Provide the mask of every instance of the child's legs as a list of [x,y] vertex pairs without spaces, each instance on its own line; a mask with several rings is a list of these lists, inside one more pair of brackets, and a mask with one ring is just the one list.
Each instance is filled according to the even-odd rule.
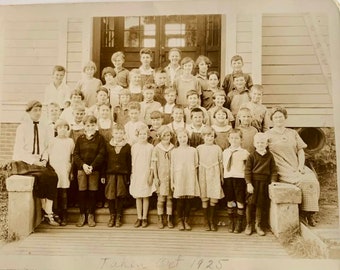
[[58,202],[59,200],[58,208],[61,213],[65,211],[66,209],[67,211],[67,196],[68,188],[58,188]]
[[70,181],[70,187],[68,190],[68,202],[70,206],[75,206],[73,205],[78,204],[78,194],[79,190],[78,183],[78,172],[75,166],[74,167],[72,171],[73,173],[73,181]]
[[163,195],[158,194],[157,205],[157,214],[159,215],[163,215],[164,213],[164,205],[166,200],[166,196],[161,196]]
[[202,208],[204,209],[208,208],[209,203],[209,199],[207,198],[201,198],[202,202]]
[[98,171],[94,171],[88,176],[89,192],[88,207],[89,205],[89,214],[94,214],[96,205],[96,195],[98,190],[99,178],[99,173]]
[[245,178],[234,178],[234,182],[233,187],[234,185],[234,190],[235,198],[238,210],[239,209],[244,209],[245,202],[246,188],[246,183],[244,179]]
[[80,170],[78,170],[78,185],[79,191],[78,196],[79,204],[80,214],[84,214],[86,213],[87,205],[87,199],[88,181],[87,176],[84,171]]
[[147,219],[149,206],[149,197],[144,197],[143,199],[142,197],[143,207],[142,219]]
[[125,198],[126,197],[120,197],[120,196],[116,198],[116,205],[117,213],[118,215],[122,215],[123,213],[123,209]]
[[142,198],[136,198],[136,204],[137,218],[141,220],[142,218],[143,205]]
[[235,207],[235,203],[234,203],[236,199],[234,188],[235,178],[226,178],[224,179],[225,193],[225,198],[227,202],[227,207],[230,209]]
[[173,211],[173,203],[172,198],[171,196],[167,196],[166,205],[166,214],[168,215],[172,215]]
[[214,207],[214,205],[215,207],[218,202],[218,199],[210,198],[209,200],[210,206]]
[[116,207],[115,202],[116,204],[115,187],[115,180],[113,175],[107,175],[106,181],[105,192],[105,196],[108,201],[110,214],[116,214]]
[[184,201],[184,217],[187,218],[189,217],[192,203],[193,202],[193,198],[186,198]]
[[52,214],[53,212],[52,208],[53,206],[53,200],[47,199],[46,198],[45,205],[45,210],[46,214]]
[[178,218],[181,219],[184,217],[184,200],[186,199],[182,198],[178,198],[176,202],[177,206],[177,208],[176,209]]

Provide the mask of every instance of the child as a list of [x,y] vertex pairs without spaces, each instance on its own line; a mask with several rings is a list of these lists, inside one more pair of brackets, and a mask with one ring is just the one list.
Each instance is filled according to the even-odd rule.
[[262,133],[257,133],[254,137],[254,145],[256,149],[253,153],[250,154],[247,160],[245,168],[245,178],[247,185],[247,191],[250,196],[246,210],[246,217],[247,223],[245,231],[246,235],[252,235],[252,226],[253,220],[252,215],[252,211],[255,206],[256,209],[255,230],[259,236],[264,236],[265,234],[261,227],[261,223],[263,219],[263,215],[268,209],[269,202],[268,185],[272,182],[277,182],[277,170],[273,155],[267,150],[268,142],[268,138],[266,134]]
[[111,61],[112,62],[114,66],[114,70],[116,74],[115,80],[117,85],[121,86],[123,88],[127,88],[128,86],[129,71],[125,68],[124,69],[123,65],[125,61],[125,56],[123,52],[119,51],[118,51],[112,54]]
[[155,101],[154,102],[155,86],[154,84],[145,84],[143,88],[143,101],[140,103],[141,107],[141,119],[149,126],[151,125],[151,121],[150,116],[151,112],[156,111],[157,111],[161,108],[161,104],[159,102]]
[[128,106],[128,114],[130,119],[124,126],[126,134],[126,139],[128,143],[132,146],[137,140],[136,131],[139,126],[144,125],[144,123],[143,122],[139,120],[141,108],[139,103],[137,102],[130,102]]
[[70,99],[71,101],[71,103],[69,107],[64,109],[60,116],[60,118],[65,120],[70,124],[73,122],[74,118],[73,112],[77,106],[84,106],[86,112],[86,109],[84,105],[84,97],[83,93],[79,90],[76,89],[72,91]]
[[141,81],[141,74],[139,69],[132,69],[129,74],[129,79],[130,81],[128,90],[129,90],[131,94],[131,98],[130,101],[134,101],[141,102],[143,99]]
[[269,129],[269,125],[270,119],[268,111],[266,107],[262,104],[263,86],[261,85],[255,84],[251,89],[250,94],[251,98],[250,102],[241,105],[241,108],[245,107],[250,109],[252,117],[252,120],[251,125],[255,127],[259,132],[264,132],[268,130]]
[[196,149],[188,145],[188,132],[184,129],[180,128],[176,130],[176,136],[180,145],[172,150],[170,162],[171,166],[171,188],[173,192],[173,197],[177,199],[178,227],[180,231],[187,230],[191,230],[191,226],[189,224],[189,219],[192,199],[200,195],[197,173],[198,161],[198,155]]
[[108,201],[110,217],[107,227],[120,227],[122,224],[122,219],[124,202],[129,194],[129,186],[131,170],[131,147],[126,141],[124,127],[118,124],[114,124],[112,130],[112,138],[106,145],[107,158],[106,159],[106,167],[104,180],[106,183],[105,192],[105,196]]
[[143,90],[144,85],[152,83],[154,83],[154,71],[151,67],[150,65],[152,61],[152,53],[151,49],[147,48],[142,48],[140,51],[140,59],[141,65],[139,68],[141,79],[141,86]]
[[148,137],[148,142],[155,146],[156,145],[160,142],[161,138],[159,136],[158,131],[162,126],[163,120],[163,116],[161,112],[157,111],[153,111],[150,115],[151,122],[151,126],[149,130],[150,132],[149,139]]
[[[58,103],[52,102],[49,104],[48,105],[48,123],[54,131],[55,129],[55,124],[57,120],[58,120],[61,113],[60,107]],[[54,135],[55,137],[57,134],[55,130]]]
[[233,77],[235,73],[243,73],[245,78],[246,86],[247,89],[251,89],[251,88],[253,84],[251,76],[242,72],[243,62],[243,60],[241,56],[240,55],[236,55],[231,58],[231,65],[233,70],[231,74],[227,74],[223,82],[222,87],[227,95],[234,87],[234,79]]
[[153,148],[153,146],[147,142],[149,131],[148,127],[145,124],[137,128],[136,133],[137,133],[138,141],[131,147],[132,169],[131,175],[130,194],[136,199],[137,219],[134,225],[136,228],[141,226],[144,228],[148,226],[148,220],[147,222],[149,203],[149,198],[152,194],[154,190],[153,185],[153,171],[151,167],[151,159]]
[[199,145],[204,143],[202,136],[202,131],[205,126],[203,123],[204,115],[203,111],[199,108],[196,108],[192,109],[190,114],[191,122],[193,122],[189,125],[186,125],[186,129],[188,132],[190,146],[195,147]]
[[196,60],[195,65],[197,69],[198,67],[198,73],[196,74],[196,78],[198,79],[202,92],[208,89],[208,70],[212,63],[210,59],[207,57],[203,55],[200,55]]
[[176,102],[175,104],[176,98],[176,91],[172,88],[166,88],[164,92],[164,97],[166,101],[166,103],[160,110],[163,114],[164,119],[163,124],[166,125],[170,123],[171,121],[171,116],[174,106],[175,108]]
[[158,224],[159,228],[163,229],[164,227],[163,217],[164,213],[164,207],[166,207],[166,212],[167,218],[164,218],[164,220],[167,220],[167,225],[169,228],[173,228],[172,215],[172,192],[170,182],[170,165],[171,153],[174,148],[174,146],[170,141],[172,137],[171,129],[167,126],[163,126],[158,129],[157,134],[160,140],[160,142],[154,147],[152,155],[152,159],[154,172],[154,181],[158,197],[157,202]]
[[229,125],[228,117],[228,113],[226,108],[220,107],[222,108],[220,108],[216,110],[214,115],[215,123],[211,126],[215,132],[216,134],[215,139],[215,143],[219,146],[220,146],[222,150],[225,150],[228,146],[229,148],[229,143],[228,139],[229,133],[232,129],[232,125]]
[[101,106],[103,104],[109,104],[109,99],[108,101],[109,94],[108,89],[104,87],[99,87],[96,92],[97,92],[96,99],[96,104],[95,104],[88,109],[87,114],[89,115],[93,115],[97,118],[98,118],[99,110],[99,106]]
[[207,110],[215,106],[213,98],[214,94],[218,91],[220,91],[219,86],[219,73],[215,71],[210,71],[212,72],[209,72],[207,77],[208,83],[207,81],[208,87],[205,89],[202,88],[202,97],[201,95],[202,103],[202,107],[203,107]]
[[175,80],[181,73],[182,71],[180,63],[179,63],[181,59],[181,51],[177,48],[172,48],[169,50],[169,54],[168,58],[170,62],[169,65],[164,68],[165,71],[167,75],[167,79],[166,84],[167,87],[172,87]]
[[204,144],[199,145],[197,148],[199,164],[199,170],[198,174],[199,178],[200,194],[202,202],[202,206],[204,215],[204,229],[207,231],[215,231],[217,230],[215,222],[215,206],[218,202],[218,200],[224,197],[223,190],[222,191],[223,177],[222,151],[219,146],[214,144],[215,134],[214,130],[210,127],[205,127],[202,131],[202,136],[204,140]]
[[129,120],[128,111],[128,105],[130,101],[130,95],[131,95],[128,89],[124,89],[120,92],[119,97],[119,105],[113,108],[113,120],[118,124],[120,124],[124,126]]
[[102,80],[105,82],[104,89],[105,87],[108,91],[108,98],[111,105],[113,107],[117,106],[119,103],[119,94],[120,92],[123,88],[119,85],[117,85],[115,78],[116,77],[116,73],[112,67],[105,67],[102,71]]
[[235,86],[232,91],[229,92],[227,98],[227,102],[232,113],[234,117],[235,119],[241,106],[242,105],[249,102],[250,100],[250,95],[249,91],[246,87],[246,83],[244,75],[245,74],[239,73],[235,74],[234,75],[234,84]]
[[65,120],[59,119],[55,124],[55,128],[57,132],[57,137],[52,139],[49,145],[49,162],[57,174],[58,176],[58,181],[57,188],[58,192],[57,197],[58,214],[61,220],[60,226],[67,226],[67,193],[70,186],[71,161],[74,148],[75,145],[72,139],[68,137],[70,126]]
[[99,106],[98,111],[98,118],[97,120],[98,124],[98,128],[99,132],[104,138],[108,143],[111,139],[112,133],[112,127],[115,123],[112,121],[111,116],[111,109],[109,104],[103,104]]
[[[226,96],[224,91],[222,90],[218,90],[213,94],[213,98],[214,106],[209,109],[208,112],[210,116],[210,123],[212,124],[216,123],[215,122],[214,116],[216,111],[217,110],[221,108],[224,108],[224,106],[226,102]],[[235,121],[235,120],[230,110],[226,108],[225,107],[226,112],[227,112],[229,124],[233,126]]]
[[203,123],[206,123],[204,124],[209,125],[210,123],[210,119],[207,110],[199,105],[199,96],[195,90],[189,90],[187,93],[187,102],[188,106],[184,108],[184,112],[186,121],[187,124],[191,124],[191,113],[192,109],[196,108],[200,108],[203,112],[204,116]]
[[88,217],[87,221],[89,226],[92,227],[96,226],[94,214],[96,203],[96,195],[97,193],[100,175],[99,173],[102,169],[103,164],[105,157],[105,139],[97,132],[97,120],[94,116],[88,115],[83,118],[84,128],[84,134],[79,137],[76,142],[73,156],[76,167],[78,169],[79,201],[80,216],[76,226],[79,227],[83,227],[86,221],[85,214],[88,209]]
[[174,135],[172,142],[176,147],[178,145],[175,131],[180,128],[184,129],[186,128],[186,124],[184,121],[184,110],[182,105],[180,105],[176,104],[173,109],[172,113],[172,117],[173,121],[166,126],[170,127],[171,131]]
[[69,101],[70,97],[71,91],[69,87],[63,80],[65,76],[66,71],[64,67],[62,66],[57,65],[53,67],[52,77],[52,81],[45,89],[44,100],[44,104],[49,104],[52,102],[57,103],[62,110],[65,106],[65,102]]
[[182,59],[181,64],[183,71],[181,75],[174,80],[173,87],[177,93],[177,99],[176,103],[184,106],[187,105],[186,95],[189,90],[195,90],[198,94],[200,97],[201,93],[201,89],[197,78],[191,74],[193,70],[194,65],[194,61],[189,57],[186,57]]
[[241,144],[242,148],[247,150],[250,153],[254,151],[255,150],[254,145],[254,140],[253,142],[254,135],[258,132],[256,128],[252,126],[251,125],[252,119],[250,110],[247,108],[241,108],[239,111],[238,116],[240,123],[238,128],[241,130],[242,134],[242,140]]
[[158,102],[163,106],[165,105],[166,101],[164,97],[164,92],[166,87],[165,85],[167,76],[165,71],[163,69],[159,68],[157,69],[156,69],[154,74],[155,86],[155,93],[154,100]]
[[[249,155],[249,152],[241,147],[242,134],[240,130],[232,130],[229,135],[230,147],[223,151],[224,182],[224,190],[227,202],[227,211],[230,221],[228,232],[240,233],[242,230],[242,223],[244,215],[245,196],[246,190],[246,183],[244,177],[245,163]],[[236,202],[237,209],[236,226],[234,222],[235,217],[234,208]]]
[[77,82],[76,89],[78,89],[82,91],[84,95],[85,99],[85,106],[89,107],[93,106],[96,102],[96,96],[97,90],[102,84],[102,82],[98,79],[93,77],[97,70],[96,64],[92,61],[90,61],[86,63],[87,64],[83,67],[83,71],[84,75],[82,79]]

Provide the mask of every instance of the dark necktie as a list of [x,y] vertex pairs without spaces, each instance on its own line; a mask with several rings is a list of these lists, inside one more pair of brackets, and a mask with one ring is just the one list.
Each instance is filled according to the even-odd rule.
[[34,134],[33,145],[33,149],[32,154],[38,154],[38,155],[40,154],[39,143],[39,139],[38,126],[39,122],[37,121],[33,121],[34,127]]
[[237,152],[237,150],[233,150],[232,152],[231,150],[231,154],[227,164],[227,168],[226,166],[228,173],[230,171],[232,163],[233,154],[236,152]]

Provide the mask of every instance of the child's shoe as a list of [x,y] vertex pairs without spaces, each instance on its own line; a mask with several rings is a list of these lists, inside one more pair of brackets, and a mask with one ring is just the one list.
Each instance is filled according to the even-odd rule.
[[115,223],[115,227],[121,227],[122,225],[121,215],[117,215],[116,222]]
[[184,226],[185,230],[189,230],[188,231],[192,230],[191,226],[188,224],[188,220],[187,216],[184,220]]
[[89,214],[88,217],[88,223],[89,227],[95,227],[96,225],[94,218],[94,215],[93,214]]
[[137,219],[135,223],[134,222],[134,227],[137,228],[141,226],[142,224],[142,220],[141,219]]
[[178,220],[178,228],[180,231],[184,231],[185,229],[184,225],[183,220],[184,219],[180,218]]
[[168,215],[167,218],[167,224],[168,228],[174,228],[174,226],[172,220],[172,215]]
[[256,224],[255,226],[255,230],[258,235],[261,236],[265,236],[265,233],[259,225],[260,224]]
[[60,224],[54,220],[54,218],[53,214],[54,213],[45,215],[45,218],[48,224],[52,226],[59,226]]
[[163,229],[164,228],[163,219],[162,215],[158,215],[158,227],[159,229]]
[[84,226],[86,218],[85,220],[85,214],[80,214],[78,221],[76,224],[77,227],[81,227]]
[[147,219],[142,219],[142,228],[146,228],[148,226],[148,222]]
[[113,227],[115,223],[115,215],[111,214],[110,214],[110,218],[107,225],[109,227]]
[[252,228],[251,224],[247,224],[246,227],[245,232],[243,232],[247,235],[251,235],[252,233]]

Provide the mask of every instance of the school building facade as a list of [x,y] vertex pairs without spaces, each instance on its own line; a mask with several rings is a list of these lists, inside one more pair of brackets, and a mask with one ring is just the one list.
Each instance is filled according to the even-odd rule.
[[[335,0],[302,0],[274,1],[256,0],[252,1],[212,0],[138,1],[105,1],[98,3],[59,4],[4,6],[0,7],[0,29],[1,33],[0,48],[1,122],[0,145],[0,163],[11,158],[16,128],[23,114],[26,102],[32,99],[42,100],[45,86],[50,82],[52,69],[55,64],[66,66],[66,81],[72,88],[80,78],[83,64],[91,59],[97,64],[99,71],[105,66],[112,65],[110,59],[113,52],[120,50],[126,53],[125,67],[129,69],[139,66],[139,50],[143,47],[150,47],[154,52],[153,67],[164,67],[167,63],[167,53],[172,46],[182,49],[182,57],[189,56],[195,59],[200,55],[207,55],[213,62],[211,69],[220,71],[222,80],[226,74],[231,72],[230,60],[233,55],[238,54],[244,58],[243,71],[251,74],[254,82],[263,84],[265,90],[263,102],[268,108],[279,104],[285,106],[289,112],[288,126],[293,127],[310,128],[304,133],[315,136],[311,140],[318,140],[319,134],[315,128],[334,127],[336,121],[334,116],[339,115],[340,110],[334,101],[339,100],[340,66],[339,10]],[[100,77],[100,71],[95,76]]]

